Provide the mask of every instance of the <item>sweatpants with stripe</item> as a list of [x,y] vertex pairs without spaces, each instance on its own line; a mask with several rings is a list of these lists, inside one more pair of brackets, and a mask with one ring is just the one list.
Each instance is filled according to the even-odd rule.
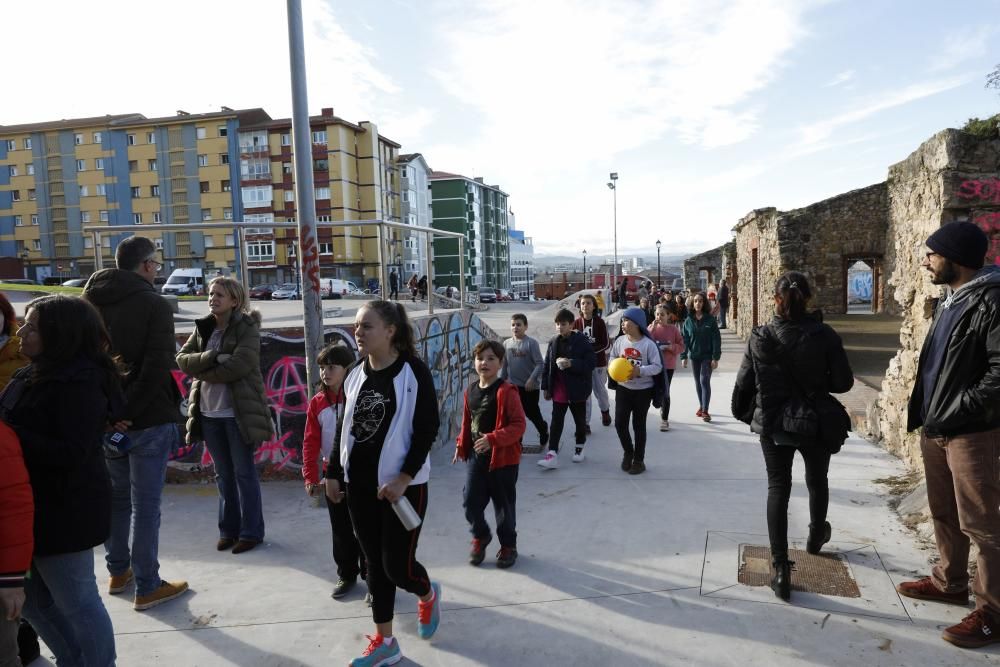
[[[348,483],[347,488],[347,502],[355,532],[368,565],[367,582],[373,599],[372,610],[374,623],[386,623],[393,620],[396,587],[401,588],[417,596],[426,596],[431,590],[429,577],[425,569],[414,557],[422,525],[410,532],[405,529],[388,501],[377,498],[378,487],[364,484]],[[422,519],[426,511],[428,491],[426,483],[409,486],[404,494]]]

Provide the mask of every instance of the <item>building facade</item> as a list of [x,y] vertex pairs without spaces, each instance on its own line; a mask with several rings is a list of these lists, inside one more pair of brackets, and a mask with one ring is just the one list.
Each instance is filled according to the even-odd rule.
[[534,255],[532,239],[525,236],[523,231],[511,229],[509,233],[510,277],[511,290],[518,299],[530,299],[535,295],[534,283]]
[[[419,153],[399,155],[398,161],[400,180],[400,216],[403,223],[430,229],[432,222],[430,175],[432,171],[423,156]],[[394,236],[399,242],[393,254],[395,266],[404,283],[414,274],[418,276],[426,274],[430,239],[426,234],[403,234]]]
[[[466,286],[510,289],[510,262],[507,194],[497,186],[485,184],[482,178],[471,179],[461,175],[435,171],[430,178],[432,196],[433,228],[463,233],[465,237]],[[434,286],[459,286],[460,265],[457,240],[441,238],[434,240]]]

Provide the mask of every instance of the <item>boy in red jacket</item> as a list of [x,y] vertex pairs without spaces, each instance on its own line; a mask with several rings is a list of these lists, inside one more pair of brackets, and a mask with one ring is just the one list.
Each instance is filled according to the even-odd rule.
[[486,547],[493,540],[484,514],[487,504],[492,500],[496,519],[496,528],[501,547],[497,555],[497,567],[510,568],[516,562],[516,486],[522,449],[521,440],[525,430],[526,420],[516,386],[499,378],[499,372],[504,356],[504,346],[495,340],[481,340],[473,351],[479,381],[466,390],[462,428],[453,461],[467,461],[467,478],[464,491],[465,516],[470,525],[473,537],[469,560],[471,565],[478,565],[484,560]]
[[24,577],[31,564],[33,549],[33,496],[19,441],[15,433],[6,424],[0,423],[0,664],[20,664],[18,657],[18,636],[20,612],[24,602]]

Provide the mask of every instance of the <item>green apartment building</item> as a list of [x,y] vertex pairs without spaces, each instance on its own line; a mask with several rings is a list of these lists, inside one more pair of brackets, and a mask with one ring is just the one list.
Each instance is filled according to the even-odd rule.
[[[432,200],[432,226],[436,229],[464,233],[466,239],[465,250],[466,274],[465,279],[468,286],[510,289],[510,265],[507,194],[497,186],[485,185],[482,178],[471,179],[461,175],[434,171],[430,177]],[[460,268],[458,239],[434,239],[434,286],[458,286]]]

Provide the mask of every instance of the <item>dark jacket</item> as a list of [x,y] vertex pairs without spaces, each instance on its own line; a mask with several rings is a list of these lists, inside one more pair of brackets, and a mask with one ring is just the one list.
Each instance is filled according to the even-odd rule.
[[0,588],[22,587],[25,573],[29,568],[33,550],[33,505],[32,492],[19,441],[15,433],[7,425],[0,424]]
[[[234,313],[223,335],[219,351],[207,350],[206,346],[216,326],[216,319],[211,315],[196,321],[196,328],[177,356],[177,362],[182,371],[193,378],[188,401],[187,442],[197,442],[203,439],[201,427],[200,388],[202,381],[227,384],[230,388],[233,407],[240,434],[246,444],[257,445],[273,438],[273,425],[260,369],[260,313],[255,311],[251,314]],[[232,355],[220,364],[215,358],[220,354]]]
[[35,507],[34,526],[35,556],[43,556],[81,551],[103,543],[110,533],[111,489],[103,452],[102,438],[110,417],[112,401],[109,397],[120,389],[110,386],[105,372],[90,360],[82,359],[62,367],[56,376],[36,383],[30,380],[34,366],[30,365],[18,370],[0,397],[0,410],[4,420],[18,435],[30,478]]
[[718,361],[721,357],[721,336],[716,318],[709,314],[705,313],[700,320],[696,319],[693,314],[689,314],[681,327],[685,348],[680,357],[681,361],[689,359],[700,361]]
[[[560,371],[563,375],[568,396],[571,402],[577,402],[587,400],[592,392],[592,381],[596,360],[595,354],[588,338],[578,331],[571,331],[568,341],[570,352],[571,366],[564,370]],[[552,392],[554,385],[555,373],[559,370],[556,361],[557,357],[556,352],[559,336],[557,335],[550,340],[545,356],[543,371],[541,379],[541,390]]]
[[[911,431],[922,426],[928,434],[949,436],[986,431],[1000,427],[1000,269],[986,266],[975,279],[952,294],[950,303],[942,301],[935,313],[934,322],[921,350],[915,384],[908,406],[907,430]],[[943,308],[955,306],[967,300],[965,310],[954,326],[925,418],[922,414],[924,398],[922,371],[928,355],[934,327]]]
[[[809,316],[797,322],[775,317],[769,324],[753,328],[736,380],[733,397],[733,415],[740,419],[752,411],[751,432],[768,436],[781,429],[782,409],[789,398],[804,391],[810,393],[844,393],[853,386],[854,376],[839,335],[829,326]],[[794,382],[787,377],[781,361],[794,373]]]
[[126,376],[123,381],[126,403],[124,418],[131,421],[133,430],[182,421],[180,409],[181,395],[172,374],[175,364],[176,344],[173,313],[167,301],[158,294],[152,285],[135,272],[116,269],[104,269],[92,275],[84,289],[84,297],[98,308],[111,337],[113,352],[120,357],[126,368]]
[[[496,380],[500,382],[496,396],[496,408],[497,416],[493,431],[485,434],[491,445],[490,471],[520,463],[522,451],[521,439],[525,433],[526,418],[516,386],[504,380]],[[464,393],[464,403],[462,429],[456,441],[456,452],[459,460],[467,460],[474,455],[474,445],[471,410],[468,403],[469,387]]]

